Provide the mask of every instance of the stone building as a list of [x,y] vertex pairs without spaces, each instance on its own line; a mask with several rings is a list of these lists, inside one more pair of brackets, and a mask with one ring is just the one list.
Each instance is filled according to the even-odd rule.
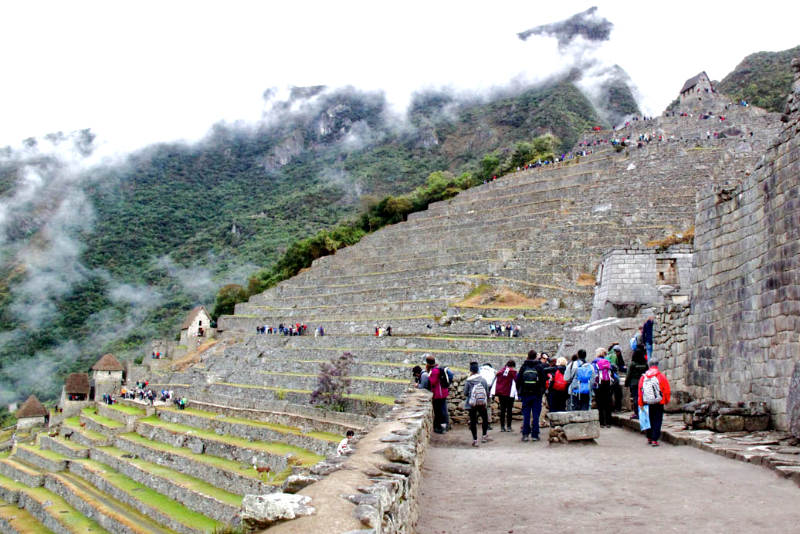
[[77,414],[85,407],[91,403],[91,386],[88,373],[71,373],[67,378],[63,387],[59,403],[59,407],[64,417],[69,417]]
[[182,324],[180,334],[180,345],[190,347],[195,347],[201,343],[211,335],[211,318],[204,306],[198,306],[191,310]]
[[16,413],[17,421],[17,429],[28,429],[37,425],[45,425],[48,416],[48,412],[35,395],[30,395]]
[[695,101],[702,98],[705,95],[715,93],[711,82],[705,71],[704,71],[686,80],[680,92],[680,101],[682,104],[690,101]]
[[113,354],[106,354],[99,359],[92,367],[92,380],[95,399],[101,399],[103,394],[114,394],[118,392],[122,384],[124,367]]

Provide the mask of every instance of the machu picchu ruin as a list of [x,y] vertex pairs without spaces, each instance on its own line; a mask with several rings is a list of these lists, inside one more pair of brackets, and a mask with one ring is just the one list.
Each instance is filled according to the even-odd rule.
[[96,150],[90,129],[26,139],[23,149],[0,148],[0,325],[0,505],[0,532],[12,534],[295,534],[415,534],[674,530],[698,532],[771,532],[796,528],[800,489],[800,61],[793,50],[752,54],[719,83],[713,51],[698,49],[709,65],[689,61],[671,85],[670,103],[657,113],[623,68],[599,54],[615,26],[593,8],[516,34],[515,45],[534,47],[543,66],[552,53],[558,68],[539,78],[514,75],[484,91],[428,82],[400,106],[382,91],[320,85],[263,90],[259,123],[219,122],[200,140],[150,145],[121,159]]

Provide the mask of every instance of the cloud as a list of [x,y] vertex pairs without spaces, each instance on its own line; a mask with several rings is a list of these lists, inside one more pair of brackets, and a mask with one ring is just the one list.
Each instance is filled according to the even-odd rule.
[[524,41],[533,35],[555,37],[558,41],[560,49],[564,50],[581,36],[585,41],[595,43],[609,40],[613,24],[608,20],[597,15],[597,7],[594,6],[565,20],[553,23],[537,26],[517,34],[520,39]]

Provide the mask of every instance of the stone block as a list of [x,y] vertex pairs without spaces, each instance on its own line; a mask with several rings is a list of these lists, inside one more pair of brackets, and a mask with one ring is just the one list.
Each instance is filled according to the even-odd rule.
[[281,493],[275,493],[266,495],[245,495],[242,504],[242,522],[248,529],[257,530],[265,529],[279,522],[313,514],[315,510],[310,504],[311,498],[307,496]]
[[562,429],[568,441],[572,441],[596,439],[600,436],[600,428],[599,421],[591,421],[593,422],[574,423],[563,425]]
[[579,423],[599,421],[599,414],[598,410],[587,410],[579,411],[549,412],[547,415],[548,420],[552,426],[561,426],[574,423]]

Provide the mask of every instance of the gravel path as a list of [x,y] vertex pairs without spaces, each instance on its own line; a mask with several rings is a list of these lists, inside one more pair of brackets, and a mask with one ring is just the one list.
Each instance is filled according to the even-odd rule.
[[621,428],[603,429],[598,443],[550,445],[545,441],[522,443],[518,433],[489,432],[496,440],[473,449],[467,427],[459,427],[444,435],[434,435],[425,460],[418,534],[494,533],[575,532],[683,532],[704,533],[735,532],[796,532],[800,525],[800,490],[793,482],[779,478],[768,470],[728,459],[690,447],[679,447],[663,444],[658,449],[647,446],[644,438]]

